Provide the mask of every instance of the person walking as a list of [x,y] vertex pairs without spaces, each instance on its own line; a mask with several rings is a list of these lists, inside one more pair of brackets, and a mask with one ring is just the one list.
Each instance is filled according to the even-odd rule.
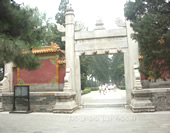
[[102,89],[102,85],[100,83],[99,90],[100,95],[101,95]]

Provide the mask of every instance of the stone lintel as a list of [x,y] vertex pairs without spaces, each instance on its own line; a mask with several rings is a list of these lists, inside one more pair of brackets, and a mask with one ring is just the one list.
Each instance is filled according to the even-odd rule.
[[[109,49],[107,53],[106,54],[106,50],[101,50],[97,49],[97,55],[109,54],[113,54],[118,53],[117,50],[118,49]],[[76,55],[80,55],[78,56],[85,55],[93,55],[93,51],[91,50],[85,51],[81,50],[83,51],[76,51]],[[128,53],[127,48],[122,48],[121,51],[122,49],[122,53],[127,53],[127,51]]]
[[125,37],[127,36],[126,29],[124,28],[119,28],[121,29],[106,30],[101,30],[89,31],[75,32],[75,40],[80,40],[91,39],[100,38],[104,38],[119,37]]

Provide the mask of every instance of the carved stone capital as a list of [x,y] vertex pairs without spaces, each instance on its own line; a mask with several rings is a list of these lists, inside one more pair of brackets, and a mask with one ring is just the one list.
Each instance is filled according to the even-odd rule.
[[57,23],[56,26],[57,24],[57,30],[61,32],[65,32],[66,30],[64,26]]

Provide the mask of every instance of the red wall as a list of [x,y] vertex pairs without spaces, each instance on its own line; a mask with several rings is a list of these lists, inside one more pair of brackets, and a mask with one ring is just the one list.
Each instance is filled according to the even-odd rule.
[[[51,59],[43,59],[45,60],[40,60],[42,64],[41,64],[40,68],[39,68],[36,70],[31,70],[31,71],[24,69],[20,69],[19,72],[19,77],[20,81],[23,81],[23,84],[42,84],[57,83],[56,80],[56,64],[54,64],[49,60]],[[59,83],[64,83],[65,70],[65,66],[59,66],[59,73],[58,71],[59,77]],[[17,83],[17,71],[15,68],[13,71],[13,85],[16,85]]]
[[17,85],[17,73],[16,69],[13,69],[13,85]]
[[65,70],[65,69],[64,65],[63,67],[59,67],[59,83],[64,83]]

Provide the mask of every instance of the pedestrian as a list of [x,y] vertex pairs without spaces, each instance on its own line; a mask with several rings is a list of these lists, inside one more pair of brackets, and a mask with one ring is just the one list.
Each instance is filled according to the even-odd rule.
[[114,90],[115,92],[117,87],[116,84],[113,85]]
[[102,89],[102,85],[100,83],[99,90],[100,95],[101,95]]
[[105,85],[102,85],[103,96],[104,94],[105,96]]

